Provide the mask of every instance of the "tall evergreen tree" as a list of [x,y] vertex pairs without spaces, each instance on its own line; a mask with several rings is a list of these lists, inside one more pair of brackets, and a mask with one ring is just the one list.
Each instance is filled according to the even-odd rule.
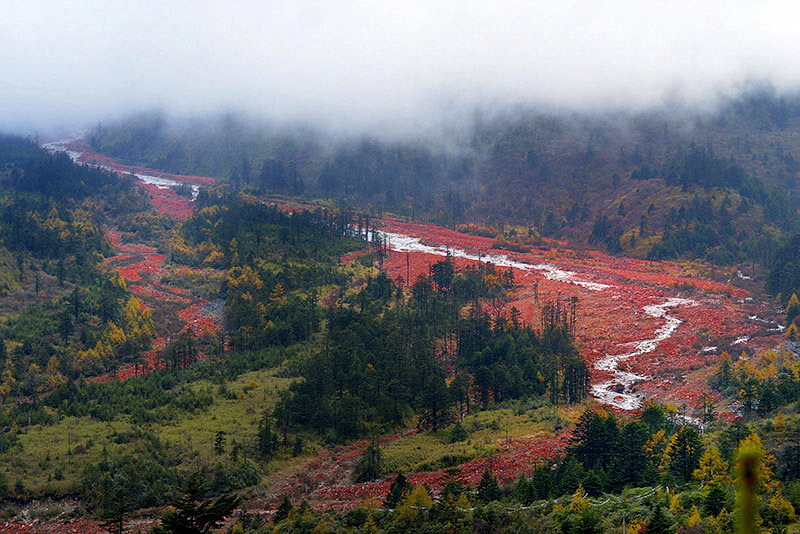
[[184,486],[180,489],[181,495],[174,504],[175,509],[166,513],[161,520],[161,526],[153,531],[172,534],[206,534],[219,527],[224,519],[232,514],[241,501],[240,497],[230,494],[223,495],[215,499],[204,498],[208,488],[203,479],[203,473],[199,471],[191,474]]
[[476,489],[477,494],[479,501],[486,504],[498,500],[501,496],[501,491],[497,480],[493,474],[489,469],[485,469]]

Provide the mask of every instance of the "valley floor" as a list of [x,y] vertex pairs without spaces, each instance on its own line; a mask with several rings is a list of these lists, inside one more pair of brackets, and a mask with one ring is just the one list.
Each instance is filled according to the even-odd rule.
[[[756,353],[783,341],[776,305],[763,297],[754,282],[733,268],[731,277],[709,273],[703,265],[655,262],[609,256],[600,252],[572,251],[563,243],[553,242],[524,254],[493,250],[494,239],[464,234],[435,226],[387,218],[377,223],[389,240],[390,253],[383,267],[393,280],[412,281],[449,253],[458,265],[487,261],[512,270],[519,288],[505,305],[505,314],[514,306],[528,325],[537,320],[546,302],[575,303],[576,335],[582,355],[593,368],[593,393],[597,401],[617,410],[631,410],[648,398],[680,407],[686,417],[697,417],[702,395],[713,395],[706,381],[724,351]],[[544,414],[516,414],[501,410],[471,416],[475,431],[471,445],[445,446],[439,437],[425,437],[413,431],[384,439],[386,454],[399,470],[410,467],[421,468],[409,478],[413,484],[428,483],[436,492],[445,481],[445,469],[422,469],[425,463],[447,454],[465,453],[473,458],[457,466],[458,478],[473,486],[490,462],[501,483],[513,480],[519,472],[529,472],[535,463],[561,453],[569,437],[560,420],[551,420]],[[107,261],[149,307],[161,306],[178,319],[141,361],[95,380],[122,379],[160,367],[155,355],[169,336],[190,328],[195,335],[218,330],[222,320],[219,306],[192,295],[187,289],[164,283],[166,257],[143,244],[128,243],[113,229],[109,233],[120,254]],[[391,479],[356,485],[347,482],[355,461],[368,444],[361,442],[322,453],[268,479],[270,483],[247,507],[264,512],[274,509],[285,494],[303,496],[315,507],[335,510],[346,509],[371,496],[384,497]],[[52,150],[67,150],[76,161],[140,175],[144,186],[150,193],[154,210],[182,220],[192,212],[192,202],[166,187],[171,184],[209,185],[213,179],[176,176],[148,169],[129,168],[73,142],[49,144]],[[0,525],[0,532],[40,532],[34,524]],[[80,522],[61,531],[48,528],[48,532],[93,532],[97,524]],[[489,432],[479,433],[493,422],[506,430],[508,438],[499,441]],[[737,418],[736,406],[717,406],[724,419]],[[477,446],[486,447],[489,453],[476,453]]]

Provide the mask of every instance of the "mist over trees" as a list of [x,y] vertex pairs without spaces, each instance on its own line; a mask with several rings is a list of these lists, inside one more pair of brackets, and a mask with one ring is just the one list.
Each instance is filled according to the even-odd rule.
[[655,259],[703,258],[726,264],[749,260],[768,265],[780,236],[797,228],[800,148],[792,135],[800,125],[800,100],[795,94],[778,94],[768,87],[757,87],[721,103],[713,112],[669,107],[636,113],[583,113],[522,108],[513,111],[477,112],[468,124],[442,137],[396,138],[332,136],[320,130],[278,127],[239,114],[209,119],[170,120],[162,113],[149,113],[93,129],[88,141],[96,150],[131,163],[182,173],[215,176],[254,193],[329,198],[345,206],[456,227],[466,222],[479,222],[504,241],[520,239],[518,226],[527,227],[530,234],[582,241],[612,252]]

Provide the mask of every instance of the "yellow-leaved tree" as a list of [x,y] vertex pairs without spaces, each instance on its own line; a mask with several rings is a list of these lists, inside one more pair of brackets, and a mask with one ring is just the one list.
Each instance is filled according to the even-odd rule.
[[418,485],[411,491],[407,493],[401,501],[397,509],[398,516],[413,520],[417,518],[421,510],[429,508],[433,506],[433,501],[431,496],[427,489],[422,485]]
[[126,358],[136,355],[147,348],[154,335],[154,327],[151,312],[143,307],[138,299],[131,297],[127,302],[123,310],[121,321],[122,328],[112,321],[107,322],[100,337],[92,348],[88,348],[77,352],[74,361],[74,365],[77,370],[84,373],[101,371],[102,367],[119,357]]
[[665,454],[669,441],[664,430],[662,429],[651,436],[651,437],[644,446],[645,453],[650,461],[659,468],[659,471],[663,474],[666,464]]
[[768,503],[767,512],[769,515],[769,522],[773,524],[778,524],[785,525],[794,522],[796,518],[796,513],[794,508],[790,501],[783,497],[782,493],[779,489],[774,492]]
[[787,325],[792,322],[796,316],[800,315],[800,300],[794,292],[788,302],[786,309],[786,323]]
[[5,367],[0,378],[0,396],[2,396],[4,400],[17,389],[17,382],[13,374],[14,368],[11,359],[6,359]]
[[51,356],[46,367],[44,375],[44,381],[39,387],[40,392],[53,390],[66,382],[66,379],[60,371],[60,364],[58,360],[55,356]]
[[154,336],[154,326],[151,312],[147,309],[143,308],[139,300],[131,296],[123,310],[122,318],[122,322],[126,337],[126,352],[135,353],[146,349],[149,345]]
[[693,473],[694,478],[705,485],[720,484],[720,485],[729,484],[731,480],[728,463],[722,458],[719,450],[715,447],[709,447],[703,454],[700,460],[699,466]]
[[772,468],[775,462],[775,458],[766,451],[758,434],[754,432],[740,442],[737,452],[747,449],[752,449],[757,453],[759,460],[757,465],[759,476],[759,490],[763,492],[770,492],[775,489],[777,483],[774,479],[774,474]]
[[778,413],[773,424],[773,429],[778,432],[784,432],[786,429],[786,424],[785,417],[782,411],[778,411]]
[[793,323],[791,323],[786,331],[786,338],[791,341],[800,341],[800,329]]

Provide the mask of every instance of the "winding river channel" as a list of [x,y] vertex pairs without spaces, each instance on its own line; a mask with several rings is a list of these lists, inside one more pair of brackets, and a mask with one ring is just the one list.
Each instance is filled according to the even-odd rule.
[[[598,401],[625,410],[632,410],[641,406],[645,398],[630,389],[637,382],[646,380],[650,377],[625,371],[619,368],[620,364],[627,360],[656,350],[660,343],[672,336],[681,324],[681,320],[667,313],[668,308],[697,305],[695,301],[679,298],[669,298],[665,303],[644,306],[643,311],[647,316],[665,320],[664,324],[654,332],[653,337],[637,341],[633,351],[620,354],[607,354],[595,364],[595,369],[613,374],[613,378],[592,386],[591,393]],[[612,290],[614,286],[580,279],[575,272],[562,269],[547,263],[528,263],[515,260],[501,254],[480,254],[470,253],[463,250],[426,244],[420,238],[389,232],[381,232],[383,238],[388,239],[389,249],[400,252],[418,252],[441,256],[449,255],[476,261],[483,261],[501,267],[509,267],[527,271],[537,271],[550,280],[576,285],[594,291]]]
[[630,352],[616,355],[606,355],[595,364],[596,369],[613,373],[613,379],[596,384],[592,386],[592,395],[601,402],[626,410],[631,410],[640,407],[644,399],[630,390],[631,386],[637,382],[648,380],[647,376],[624,371],[619,368],[619,364],[631,358],[655,351],[661,342],[671,337],[681,324],[681,320],[666,313],[668,308],[685,305],[691,306],[696,305],[695,301],[679,298],[670,298],[664,303],[645,306],[643,311],[649,316],[666,320],[664,324],[654,332],[654,337],[637,342],[635,350]]

